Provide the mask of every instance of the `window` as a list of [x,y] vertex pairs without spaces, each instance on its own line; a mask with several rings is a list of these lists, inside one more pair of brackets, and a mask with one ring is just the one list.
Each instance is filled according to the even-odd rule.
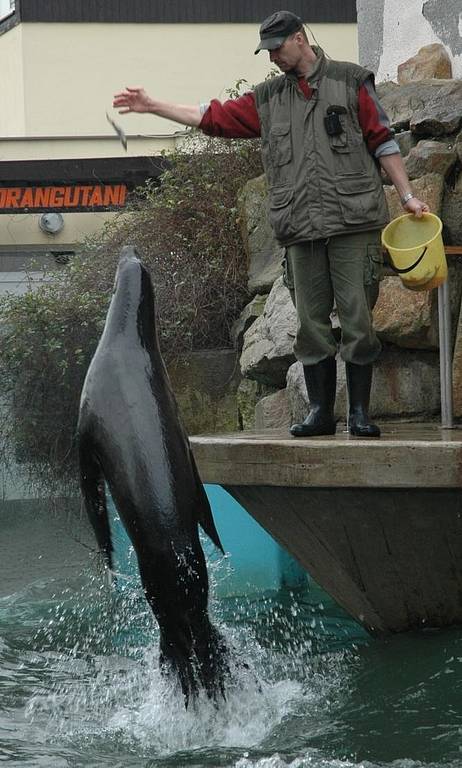
[[15,12],[15,0],[0,0],[0,21],[4,19],[10,15]]

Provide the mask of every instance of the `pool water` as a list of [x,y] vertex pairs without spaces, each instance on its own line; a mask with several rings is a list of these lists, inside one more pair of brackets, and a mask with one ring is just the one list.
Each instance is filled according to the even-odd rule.
[[393,637],[387,641],[371,639],[310,580],[298,587],[262,591],[252,596],[219,597],[214,585],[222,564],[210,564],[212,588],[211,614],[233,649],[233,673],[225,700],[215,705],[204,697],[186,711],[174,683],[160,676],[158,660],[158,631],[135,579],[128,576],[116,593],[107,586],[98,565],[86,523],[57,516],[44,505],[38,510],[2,503],[1,514],[0,563],[0,760],[12,766],[55,768],[79,767],[144,768],[178,767],[295,768],[423,768],[462,768],[462,630],[430,631]]

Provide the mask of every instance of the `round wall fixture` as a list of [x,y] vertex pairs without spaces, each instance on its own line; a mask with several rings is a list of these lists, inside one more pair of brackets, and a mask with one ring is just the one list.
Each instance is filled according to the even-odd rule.
[[64,225],[64,219],[61,213],[49,212],[41,215],[39,219],[39,226],[42,231],[48,234],[57,234],[63,229]]

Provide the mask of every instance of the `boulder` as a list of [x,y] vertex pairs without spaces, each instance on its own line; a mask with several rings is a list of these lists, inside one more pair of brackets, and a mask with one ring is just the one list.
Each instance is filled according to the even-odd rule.
[[291,417],[286,389],[282,389],[259,400],[255,408],[255,428],[259,430],[264,429],[283,429],[288,430],[291,424]]
[[240,375],[236,351],[228,349],[216,349],[193,352],[181,359],[176,360],[167,367],[169,375],[186,429],[189,434],[234,431],[238,425],[237,391],[240,380]]
[[371,399],[370,412],[372,416],[383,417],[415,417],[428,418],[439,413],[440,407],[439,360],[437,352],[404,350],[391,345],[384,348],[375,368]]
[[431,78],[442,79],[452,79],[452,69],[451,60],[444,46],[439,43],[434,43],[420,48],[417,54],[398,66],[398,83],[402,85],[410,82],[419,81]]
[[[442,203],[444,187],[444,181],[442,176],[433,173],[427,174],[412,182],[412,188],[415,195],[420,199],[428,204],[432,212],[440,216]],[[384,189],[389,209],[391,220],[407,212],[403,208],[400,201],[400,197],[394,186],[385,186]]]
[[453,188],[445,187],[441,216],[444,223],[444,238],[446,243],[450,245],[462,245],[462,174]]
[[395,134],[395,139],[398,144],[402,156],[405,157],[408,155],[412,147],[416,144],[417,140],[414,134],[409,130],[403,130]]
[[247,377],[276,388],[284,388],[287,370],[295,358],[292,349],[297,327],[296,313],[288,290],[280,277],[275,282],[266,302],[264,312],[250,327],[244,335],[244,342],[240,362],[242,374]]
[[283,250],[274,237],[272,229],[269,223],[268,209],[267,185],[264,175],[249,181],[244,187],[239,197],[239,216],[241,224],[241,232],[248,261],[248,289],[251,294],[262,293],[268,293],[274,282],[282,273],[282,266]]
[[459,160],[460,164],[462,164],[462,132],[457,135],[457,136],[453,146],[454,150],[455,150]]
[[386,277],[381,281],[379,297],[373,311],[374,326],[382,341],[413,349],[435,349],[438,342],[436,292],[432,291],[415,292],[405,288],[398,277]]
[[462,81],[456,79],[448,80],[437,80],[433,79],[409,83],[401,86],[397,85],[393,87],[378,87],[378,93],[383,107],[390,120],[392,127],[397,131],[410,129],[415,133],[434,136],[454,133],[459,127],[462,117]]
[[405,159],[405,165],[409,179],[415,179],[430,173],[436,173],[445,177],[453,167],[457,161],[458,157],[455,149],[442,142],[430,140],[421,140],[414,147],[410,149],[409,153]]
[[[402,348],[435,350],[439,348],[438,319],[438,291],[414,291],[404,287],[398,276],[393,276],[382,279],[378,300],[373,312],[374,326],[382,341]],[[455,257],[448,256],[448,277],[452,343],[455,342],[462,292],[462,266]]]
[[236,349],[240,351],[242,347],[244,334],[250,326],[263,312],[267,297],[267,295],[263,295],[257,294],[252,300],[243,310],[238,318],[234,323],[231,329],[230,335]]
[[[443,85],[438,90],[430,91],[428,101],[415,110],[411,118],[409,127],[416,134],[435,137],[454,134],[460,127],[462,122],[462,82],[458,79],[448,81],[440,81]],[[439,82],[435,80],[430,82]]]
[[386,80],[376,84],[376,91],[379,99],[382,103],[387,96],[389,100],[393,98],[393,94],[398,94],[400,90],[400,86],[395,82],[391,80]]
[[251,379],[244,379],[240,382],[237,392],[238,422],[240,430],[250,430],[255,428],[255,410],[258,403],[261,399],[275,393],[274,388],[269,387]]

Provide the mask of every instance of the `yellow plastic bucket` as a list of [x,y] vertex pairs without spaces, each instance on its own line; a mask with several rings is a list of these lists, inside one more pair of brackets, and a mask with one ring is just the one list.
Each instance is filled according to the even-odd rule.
[[412,290],[429,290],[442,284],[447,279],[447,266],[442,235],[442,223],[437,215],[430,213],[425,213],[419,218],[412,214],[405,214],[391,221],[382,232],[382,243],[390,255],[392,269],[399,275],[404,285]]

